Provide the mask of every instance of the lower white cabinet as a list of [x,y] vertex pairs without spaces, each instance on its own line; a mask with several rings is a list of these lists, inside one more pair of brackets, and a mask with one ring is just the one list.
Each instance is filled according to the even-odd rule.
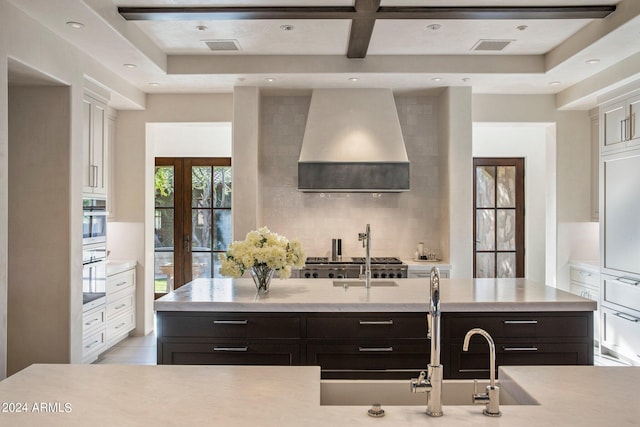
[[[600,305],[600,277],[599,266],[582,263],[570,263],[570,292],[585,298],[595,301]],[[599,308],[594,313],[594,341],[599,344],[600,338],[600,313]]]
[[602,345],[603,352],[615,355],[635,365],[640,365],[640,278],[625,276],[618,277],[602,274],[601,279],[601,297],[600,295],[602,314]]
[[119,262],[107,267],[106,296],[84,306],[83,320],[82,363],[91,363],[98,359],[99,355],[107,350],[129,335],[136,326],[135,282],[136,284],[135,262]]
[[114,274],[108,272],[106,290],[106,340],[107,348],[111,347],[126,337],[136,326],[135,319],[136,315],[135,304],[135,268],[131,268]]
[[432,267],[438,267],[440,274],[440,278],[449,278],[450,276],[451,265],[447,264],[440,264],[436,262],[429,262],[403,261],[408,264],[407,278],[429,278]]

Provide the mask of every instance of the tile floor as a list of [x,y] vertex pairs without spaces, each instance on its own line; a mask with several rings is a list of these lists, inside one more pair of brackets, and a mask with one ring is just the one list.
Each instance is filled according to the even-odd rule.
[[[126,364],[155,365],[157,362],[156,345],[156,337],[154,333],[144,336],[135,336],[127,338],[99,357],[95,364]],[[628,365],[611,356],[600,354],[598,346],[594,350],[594,365],[599,366],[625,366]]]

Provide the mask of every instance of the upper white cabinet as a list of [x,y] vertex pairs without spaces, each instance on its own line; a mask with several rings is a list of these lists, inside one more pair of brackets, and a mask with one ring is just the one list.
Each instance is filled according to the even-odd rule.
[[612,102],[603,105],[600,110],[600,116],[601,138],[602,144],[601,149],[603,153],[607,152],[636,146],[640,146],[640,117],[638,113],[640,109],[640,95],[635,96]]
[[106,103],[98,99],[85,94],[83,107],[83,192],[86,194],[106,196],[107,190],[108,168],[107,110]]

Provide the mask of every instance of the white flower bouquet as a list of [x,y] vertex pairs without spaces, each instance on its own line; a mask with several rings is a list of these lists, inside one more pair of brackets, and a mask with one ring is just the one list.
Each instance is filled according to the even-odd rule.
[[[239,277],[247,270],[251,270],[255,281],[257,276],[272,275],[276,270],[280,278],[285,279],[291,276],[292,267],[301,268],[305,262],[305,255],[298,240],[289,241],[286,237],[270,231],[266,226],[247,233],[245,240],[232,242],[225,254],[220,254],[219,258],[221,262],[220,273],[225,276]],[[258,290],[268,291],[268,281],[271,277],[269,276],[264,286],[260,286],[256,280]]]

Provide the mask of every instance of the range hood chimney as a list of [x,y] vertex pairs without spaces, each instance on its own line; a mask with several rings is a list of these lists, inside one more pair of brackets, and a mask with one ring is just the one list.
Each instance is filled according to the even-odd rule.
[[409,190],[409,164],[393,94],[391,89],[379,89],[317,89],[313,91],[298,166],[298,189],[307,192],[400,192]]

